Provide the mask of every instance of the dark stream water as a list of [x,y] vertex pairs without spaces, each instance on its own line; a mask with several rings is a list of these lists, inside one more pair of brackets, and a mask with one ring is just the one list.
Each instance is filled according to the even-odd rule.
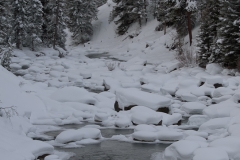
[[126,62],[124,60],[120,60],[113,57],[106,52],[99,54],[95,53],[97,54],[89,54],[85,56],[91,59],[103,59],[117,61],[122,62]]
[[[70,160],[150,160],[152,154],[156,153],[157,152],[163,152],[164,150],[168,145],[164,144],[156,144],[136,143],[132,143],[124,142],[109,140],[105,140],[98,144],[94,144],[84,145],[84,147],[78,148],[67,148],[55,147],[55,149],[59,151],[70,152],[75,153],[75,156],[70,158]],[[102,136],[106,138],[110,138],[114,135],[127,135],[133,133],[133,129],[101,129]],[[62,126],[66,129],[77,129],[82,127],[87,124],[82,124],[80,125],[70,125]],[[45,134],[53,137],[55,137],[59,134],[63,131],[53,131],[52,132],[48,132]]]

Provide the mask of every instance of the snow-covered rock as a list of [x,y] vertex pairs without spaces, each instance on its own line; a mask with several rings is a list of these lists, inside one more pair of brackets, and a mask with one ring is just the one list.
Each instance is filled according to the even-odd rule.
[[158,109],[166,107],[167,108],[170,106],[171,102],[171,100],[165,97],[158,95],[152,94],[137,90],[138,89],[120,89],[116,91],[116,95],[118,97],[116,98],[120,108],[123,109],[128,106],[135,105],[145,106],[150,108],[154,110],[158,110]]
[[57,136],[55,140],[55,141],[59,143],[64,143],[62,144],[72,142],[79,141],[83,139],[90,139],[88,138],[94,139],[98,139],[102,137],[101,135],[101,131],[99,129],[93,128],[81,128],[83,129],[74,130],[72,129],[64,131]]

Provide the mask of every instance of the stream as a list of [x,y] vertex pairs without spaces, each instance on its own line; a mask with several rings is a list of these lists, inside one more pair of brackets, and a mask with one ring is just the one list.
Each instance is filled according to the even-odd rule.
[[[92,144],[84,145],[84,147],[76,148],[67,148],[55,147],[55,150],[60,151],[66,152],[70,152],[75,154],[75,156],[70,158],[69,160],[150,160],[152,155],[155,153],[159,152],[163,152],[167,146],[170,146],[167,144],[158,144],[136,143],[132,143],[113,140],[105,140],[100,143],[96,144]],[[115,135],[128,135],[133,133],[133,129],[112,129],[106,128],[108,129],[101,129],[101,133],[104,138],[110,138]],[[123,62],[123,61],[117,59],[112,57],[107,53],[104,53],[100,54],[93,54],[85,55],[89,58],[94,59],[103,59],[116,61]],[[65,130],[70,129],[78,129],[85,126],[86,125],[92,125],[87,123],[82,123],[84,124],[74,125],[68,125],[62,126]],[[45,133],[45,134],[54,138],[55,139],[57,135],[61,133],[64,130],[60,130],[58,131],[53,131]]]
[[[157,152],[163,152],[164,150],[168,145],[166,144],[158,144],[136,143],[131,143],[112,140],[105,140],[98,144],[92,144],[84,145],[84,147],[78,148],[67,148],[55,147],[55,150],[59,151],[75,153],[75,156],[70,158],[69,160],[150,160],[152,155],[153,154]],[[127,135],[133,133],[133,129],[101,129],[101,133],[103,137],[107,138],[111,138],[114,135]],[[65,129],[77,129],[82,127],[88,124],[83,124],[85,125],[71,125],[61,126]],[[52,137],[55,137],[63,131],[52,131],[45,133],[45,134]]]

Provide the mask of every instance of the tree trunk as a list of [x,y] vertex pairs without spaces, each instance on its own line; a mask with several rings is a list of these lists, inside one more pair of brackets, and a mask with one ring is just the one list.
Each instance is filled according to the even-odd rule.
[[166,22],[164,22],[164,36],[166,33]]
[[55,17],[56,15],[55,22],[55,31],[53,39],[53,48],[56,49],[56,43],[58,36],[58,30],[59,16],[59,9],[60,5],[59,0],[56,0],[56,6],[57,8],[56,13]]
[[191,19],[191,12],[187,12],[187,17],[188,29],[189,37],[190,47],[192,44],[192,32]]

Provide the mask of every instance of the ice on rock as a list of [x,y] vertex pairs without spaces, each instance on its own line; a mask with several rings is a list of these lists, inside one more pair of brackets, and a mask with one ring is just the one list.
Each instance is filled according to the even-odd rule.
[[134,139],[135,140],[140,141],[153,142],[157,140],[157,132],[145,131],[136,131],[138,132],[134,132],[132,135],[132,136]]
[[235,160],[240,159],[240,153],[239,155],[240,147],[240,141],[239,137],[237,137],[229,136],[224,138],[218,139],[214,141],[209,144],[210,147],[215,147],[223,150],[227,152],[229,156],[230,159],[234,159]]
[[208,148],[200,148],[195,151],[194,154],[193,160],[229,160],[229,156],[228,156],[227,152],[222,149],[210,147],[206,147]]
[[208,64],[206,67],[206,72],[207,72],[212,75],[220,74],[221,73],[223,69],[219,64],[215,63],[210,63],[212,64]]
[[190,114],[202,114],[203,109],[207,108],[206,107],[204,104],[197,102],[185,102],[187,103],[183,104],[181,108],[187,113]]
[[82,129],[74,130],[72,129],[61,132],[56,138],[55,141],[58,143],[62,143],[62,144],[71,142],[80,141],[83,139],[98,139],[102,137],[101,135],[101,131],[99,129],[93,128],[80,128]]
[[154,110],[158,110],[160,108],[169,107],[171,103],[171,101],[170,99],[159,95],[147,93],[136,89],[118,89],[116,92],[117,102],[119,103],[119,107],[122,109],[124,109],[124,107],[127,107],[132,105],[136,105],[145,106],[150,108]]
[[51,98],[57,101],[62,102],[79,102],[87,104],[94,104],[96,103],[96,99],[86,90],[82,88],[74,87],[64,87],[66,88],[59,89],[51,95]]

